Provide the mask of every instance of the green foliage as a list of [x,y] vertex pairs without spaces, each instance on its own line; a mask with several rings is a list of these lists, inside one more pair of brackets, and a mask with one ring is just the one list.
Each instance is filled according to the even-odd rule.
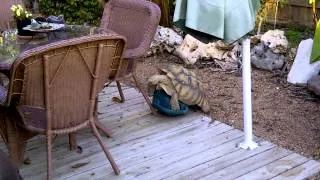
[[98,25],[103,12],[103,5],[97,0],[40,0],[39,5],[41,13],[48,16],[53,15],[57,16],[63,14],[64,16],[65,21],[70,24],[82,24],[87,23],[91,25]]
[[272,13],[274,13],[274,30],[276,27],[278,11],[279,6],[281,7],[285,5],[286,4],[288,0],[260,0],[260,10],[259,10],[257,15],[258,29],[257,34],[259,34],[261,30],[262,23],[265,21],[266,21],[268,15]]
[[290,29],[286,31],[286,34],[285,34],[290,45],[294,47],[298,45],[300,42],[302,38],[302,35],[300,31],[295,29]]
[[316,62],[320,60],[320,21],[318,21],[316,28],[316,30],[314,36],[312,51],[310,62],[312,63]]
[[310,60],[310,63],[312,63],[316,62],[320,60],[320,20],[318,21],[316,9],[317,5],[320,1],[320,0],[308,0],[310,5],[311,4],[312,4],[313,20],[316,25],[316,27],[314,37],[313,43],[312,52]]

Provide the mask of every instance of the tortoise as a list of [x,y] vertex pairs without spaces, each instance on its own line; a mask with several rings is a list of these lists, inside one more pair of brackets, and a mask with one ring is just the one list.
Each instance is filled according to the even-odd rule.
[[156,89],[162,88],[167,94],[171,96],[170,103],[172,110],[179,110],[180,108],[178,100],[188,105],[197,105],[201,108],[204,113],[209,113],[210,109],[208,101],[205,95],[203,86],[201,82],[197,78],[195,74],[181,66],[174,65],[170,65],[167,69],[159,69],[161,75],[154,75],[148,79],[148,92],[151,93]]

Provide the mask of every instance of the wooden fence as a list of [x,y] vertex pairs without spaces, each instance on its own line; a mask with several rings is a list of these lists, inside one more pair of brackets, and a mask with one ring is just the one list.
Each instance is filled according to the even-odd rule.
[[[308,0],[288,0],[288,3],[279,9],[278,14],[277,22],[280,24],[287,24],[305,26],[309,27],[313,27],[312,12],[312,6],[308,4]],[[273,22],[275,17],[271,17],[274,15],[274,11],[273,14],[272,12],[267,20]],[[317,8],[318,13],[318,17],[320,14],[320,4]]]

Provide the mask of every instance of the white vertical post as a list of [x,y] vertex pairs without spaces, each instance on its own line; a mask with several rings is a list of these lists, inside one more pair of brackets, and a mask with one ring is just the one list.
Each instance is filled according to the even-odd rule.
[[244,142],[240,143],[239,146],[244,149],[253,149],[259,146],[253,141],[252,128],[252,110],[251,89],[251,65],[250,44],[250,39],[244,39],[242,45],[242,67],[243,87],[243,109],[244,125],[244,129],[245,137]]

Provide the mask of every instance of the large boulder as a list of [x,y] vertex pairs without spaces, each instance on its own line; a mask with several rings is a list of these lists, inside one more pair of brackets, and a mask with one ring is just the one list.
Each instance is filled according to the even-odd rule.
[[204,56],[205,52],[204,48],[205,44],[200,41],[192,36],[188,34],[187,34],[184,39],[180,46],[176,49],[175,54],[177,54],[186,64],[191,65],[195,64],[200,57]]
[[315,74],[312,78],[307,81],[307,86],[309,90],[313,92],[317,95],[320,96],[320,76],[318,73],[316,76]]
[[266,32],[266,33],[261,36],[261,40],[264,44],[270,48],[272,52],[277,53],[286,53],[286,52],[288,48],[288,39],[287,41],[285,34],[284,36],[284,31],[279,30],[275,29],[277,30],[270,30]]
[[213,61],[217,64],[224,70],[232,69],[236,69],[237,67],[237,57],[236,55],[240,48],[239,44],[234,44],[230,45],[226,44],[221,41],[218,41],[205,44],[192,36],[188,34],[187,34],[184,39],[180,46],[178,47],[174,53],[180,57],[187,65],[191,65],[195,64],[198,60],[203,59],[208,59]]
[[253,65],[254,66],[258,68],[259,68],[272,71],[273,70],[280,69],[283,67],[285,60],[285,59],[284,55],[280,54],[277,54],[273,52],[266,46],[262,43],[260,43],[253,48],[252,47],[251,54],[251,61]]
[[181,44],[183,40],[182,36],[177,33],[173,30],[172,29],[160,26],[158,26],[157,31],[151,44],[150,50],[148,51],[147,55],[149,56],[154,55],[160,52],[161,53],[164,51],[171,53]]
[[306,84],[309,79],[320,71],[320,61],[310,64],[310,60],[312,49],[313,44],[313,40],[311,39],[306,39],[308,40],[303,40],[299,45],[295,59],[293,64],[288,75],[287,81],[290,83],[295,84]]

